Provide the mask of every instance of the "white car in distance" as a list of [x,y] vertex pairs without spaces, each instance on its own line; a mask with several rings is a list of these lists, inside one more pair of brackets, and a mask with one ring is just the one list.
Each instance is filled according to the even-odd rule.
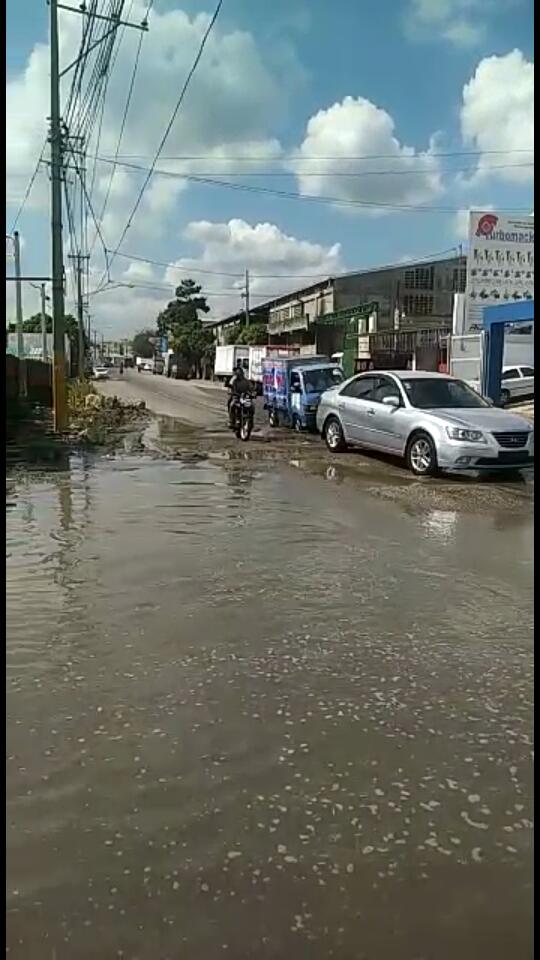
[[[534,368],[528,365],[503,366],[501,381],[501,390],[500,399],[502,404],[506,404],[514,400],[534,398]],[[471,387],[480,393],[480,385],[479,381],[469,381]]]

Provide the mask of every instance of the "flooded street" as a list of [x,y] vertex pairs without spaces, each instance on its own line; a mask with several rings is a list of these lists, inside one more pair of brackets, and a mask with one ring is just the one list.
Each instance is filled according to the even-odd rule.
[[184,441],[179,458],[74,456],[56,471],[15,474],[7,479],[7,946],[12,960],[202,960],[258,958],[277,960],[526,960],[532,953],[532,507],[519,485],[412,482],[381,466],[385,480],[332,464],[321,454],[311,464],[295,453],[285,460],[233,458],[210,443],[205,451]]

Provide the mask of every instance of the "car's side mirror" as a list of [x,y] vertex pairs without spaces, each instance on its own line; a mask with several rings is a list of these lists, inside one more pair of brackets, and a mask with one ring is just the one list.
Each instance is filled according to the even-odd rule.
[[383,398],[382,403],[387,406],[394,408],[400,407],[400,401],[398,395],[392,395]]

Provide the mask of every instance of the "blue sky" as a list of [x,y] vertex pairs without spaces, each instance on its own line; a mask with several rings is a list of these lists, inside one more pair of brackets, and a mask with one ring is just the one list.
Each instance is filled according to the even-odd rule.
[[[299,279],[277,280],[275,274],[306,275],[391,262],[451,248],[465,239],[465,216],[456,212],[471,205],[532,210],[531,160],[532,134],[532,7],[528,0],[390,0],[362,4],[351,0],[276,0],[272,3],[226,0],[163,157],[202,155],[203,161],[158,163],[158,169],[216,176],[224,180],[302,194],[305,199],[290,199],[157,177],[120,251],[181,265],[176,273],[118,256],[111,271],[113,279],[144,284],[174,283],[190,269],[208,291],[215,315],[238,308],[240,279],[224,276],[251,268],[255,298],[302,284]],[[198,0],[155,0],[120,156],[142,155],[131,162],[148,165],[196,49],[212,6]],[[47,53],[33,54],[38,43],[46,45],[48,9],[43,0],[7,1],[8,135],[8,231],[39,151],[47,108]],[[107,332],[127,333],[167,300],[167,291],[143,286],[103,291],[90,306],[97,324]],[[48,271],[47,185],[41,172],[19,220],[26,273]],[[122,43],[106,102],[100,156],[113,155],[134,54],[135,34]],[[114,249],[144,174],[124,167],[116,177],[102,228],[107,246]],[[99,211],[111,167],[100,161],[93,197]],[[77,49],[76,15],[66,14],[71,23],[64,29],[64,56]],[[356,207],[357,201],[393,204],[375,210]],[[100,277],[104,259],[97,243],[93,262]],[[337,196],[346,201],[341,207],[321,202],[321,196]],[[263,159],[225,162],[230,155]],[[29,311],[34,304],[30,290],[24,294]],[[237,174],[256,170],[264,173],[256,178]],[[349,160],[372,153],[373,160]]]

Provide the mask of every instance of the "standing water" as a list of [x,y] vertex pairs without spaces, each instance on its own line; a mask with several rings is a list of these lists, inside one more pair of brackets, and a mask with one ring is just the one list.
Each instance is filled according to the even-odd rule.
[[7,941],[9,957],[27,960],[278,958],[368,960],[504,960],[531,955],[532,532],[529,518],[439,510],[408,514],[397,504],[282,466],[263,467],[206,461],[176,462],[72,458],[68,469],[7,482]]

